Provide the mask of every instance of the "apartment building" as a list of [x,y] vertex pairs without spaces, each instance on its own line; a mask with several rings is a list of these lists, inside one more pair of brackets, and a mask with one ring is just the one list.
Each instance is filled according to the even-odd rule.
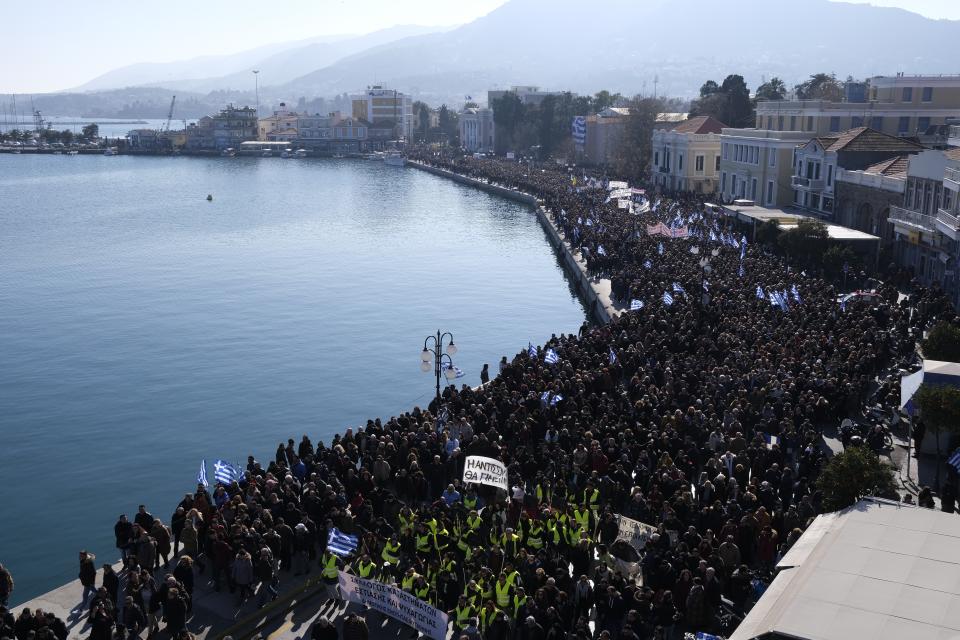
[[889,221],[890,207],[902,206],[906,183],[910,155],[901,155],[858,170],[838,169],[836,173],[834,218],[839,224],[880,237],[885,245],[890,244],[894,239],[893,226]]
[[298,120],[300,116],[294,111],[289,111],[285,103],[281,102],[278,109],[274,111],[272,115],[258,119],[257,139],[261,141],[292,141],[296,139],[298,134]]
[[387,89],[379,85],[370,87],[362,94],[351,96],[353,119],[365,121],[373,125],[392,129],[394,139],[411,139],[415,125],[411,96],[393,89]]
[[[912,140],[889,135],[866,127],[860,127],[832,136],[816,137],[798,146],[794,152],[792,184],[793,190],[793,205],[824,219],[833,220],[835,216],[836,180],[838,172],[842,170],[858,171],[905,154],[918,153],[923,150],[923,146]],[[878,236],[876,229],[859,229]]]
[[698,116],[680,123],[667,130],[654,130],[652,137],[652,151],[653,155],[652,174],[654,183],[663,189],[693,191],[699,193],[712,193],[718,190],[719,182],[721,155],[720,133],[726,125],[710,116]]
[[792,182],[794,149],[811,138],[806,132],[723,128],[720,137],[721,148],[719,193],[724,200],[748,199],[764,207],[780,208],[793,203],[793,191]]

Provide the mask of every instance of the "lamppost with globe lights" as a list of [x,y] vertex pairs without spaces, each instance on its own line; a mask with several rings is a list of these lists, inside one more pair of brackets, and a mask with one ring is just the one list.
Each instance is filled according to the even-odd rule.
[[[453,366],[452,357],[458,351],[454,343],[452,333],[448,332],[441,333],[438,329],[436,336],[426,336],[421,354],[421,370],[429,373],[431,358],[433,362],[433,366],[436,379],[436,398],[439,406],[441,398],[440,383],[441,373],[445,376],[447,380],[452,381],[456,376],[456,371]],[[444,349],[444,342],[446,338],[446,349]]]

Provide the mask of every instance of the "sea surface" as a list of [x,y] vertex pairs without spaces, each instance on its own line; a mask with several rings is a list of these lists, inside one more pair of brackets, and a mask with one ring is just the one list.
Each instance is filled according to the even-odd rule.
[[575,332],[586,317],[533,213],[522,205],[416,170],[360,160],[253,158],[163,158],[0,154],[0,559],[15,575],[14,605],[76,578],[78,550],[89,549],[102,561],[117,560],[111,529],[120,513],[134,514],[140,502],[167,523],[177,501],[194,488],[202,459],[211,478],[213,460],[271,459],[279,442],[304,435],[329,443],[333,434],[428,403],[434,392],[434,377],[418,368],[425,337],[439,330],[452,332],[459,350],[453,361],[467,374],[459,382],[478,385],[481,367],[548,339],[552,333]]

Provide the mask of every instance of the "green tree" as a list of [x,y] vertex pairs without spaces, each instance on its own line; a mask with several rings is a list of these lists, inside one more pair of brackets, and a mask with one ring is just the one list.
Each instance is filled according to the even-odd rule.
[[99,138],[99,128],[97,123],[91,123],[83,127],[81,133],[81,138],[88,141],[93,140]]
[[890,465],[882,461],[866,447],[852,446],[837,454],[825,465],[816,481],[816,486],[823,494],[825,509],[830,511],[839,510],[850,506],[867,496],[891,497],[896,495],[893,470]]
[[755,238],[757,242],[768,244],[776,244],[781,232],[778,221],[776,220],[768,220],[757,227]]
[[779,100],[783,100],[786,94],[787,89],[783,81],[779,77],[774,77],[759,86],[757,90],[755,98],[759,100],[769,100],[774,101]]
[[826,249],[829,235],[826,225],[822,222],[815,219],[806,218],[801,220],[796,227],[780,235],[778,242],[785,252],[789,255],[805,258],[809,261],[819,261]]
[[616,93],[611,94],[608,90],[601,90],[593,96],[592,105],[591,104],[592,110],[598,112],[615,105],[623,99],[622,94]]
[[60,139],[66,146],[72,143],[74,136],[72,130],[68,129],[64,129],[60,135]]
[[527,109],[515,92],[507,92],[501,98],[493,100],[491,106],[494,112],[494,121],[496,129],[495,141],[498,152],[517,150],[519,147],[516,140],[518,131],[524,123]]
[[841,272],[844,264],[848,264],[851,270],[856,271],[860,270],[862,261],[860,255],[847,246],[832,245],[825,250],[822,257],[822,264],[826,273],[832,276],[838,276]]
[[707,81],[701,88],[701,98],[691,103],[690,116],[708,115],[714,117],[730,127],[747,127],[752,125],[754,121],[754,109],[749,90],[742,76],[731,74],[725,78],[721,86],[713,81]]
[[945,321],[936,325],[921,342],[921,348],[925,359],[952,362],[960,362],[960,327]]
[[945,433],[957,434],[960,429],[960,389],[951,386],[922,384],[913,398],[920,410],[920,414],[929,430],[936,437],[936,487],[939,491],[941,485],[940,472],[942,452],[940,446],[940,434]]
[[841,101],[843,96],[843,88],[836,78],[835,74],[818,73],[810,76],[808,80],[795,86],[798,98],[806,100],[816,100]]
[[421,101],[415,101],[412,106],[412,110],[416,118],[415,123],[416,123],[414,135],[420,141],[425,141],[429,127],[429,121],[430,109],[428,105]]
[[712,80],[708,80],[701,86],[700,91],[700,97],[705,98],[716,93],[720,92],[720,86],[716,82]]

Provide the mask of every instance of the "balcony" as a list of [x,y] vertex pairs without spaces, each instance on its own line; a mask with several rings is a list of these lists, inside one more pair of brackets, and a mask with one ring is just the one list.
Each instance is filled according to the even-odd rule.
[[792,186],[795,188],[803,188],[811,190],[822,190],[824,186],[824,179],[813,179],[794,175],[792,178]]
[[956,215],[940,207],[937,212],[936,221],[937,230],[956,241],[960,236],[960,221]]
[[665,166],[661,166],[660,168],[659,166],[659,172],[665,174],[669,174],[670,172],[670,168]]
[[948,135],[947,144],[952,147],[960,147],[960,125],[953,125],[949,127]]
[[920,232],[933,233],[937,232],[936,217],[905,209],[901,207],[891,206],[889,216],[889,222],[894,225],[909,231]]
[[945,171],[944,180],[944,186],[954,191],[960,191],[960,169],[947,167]]

